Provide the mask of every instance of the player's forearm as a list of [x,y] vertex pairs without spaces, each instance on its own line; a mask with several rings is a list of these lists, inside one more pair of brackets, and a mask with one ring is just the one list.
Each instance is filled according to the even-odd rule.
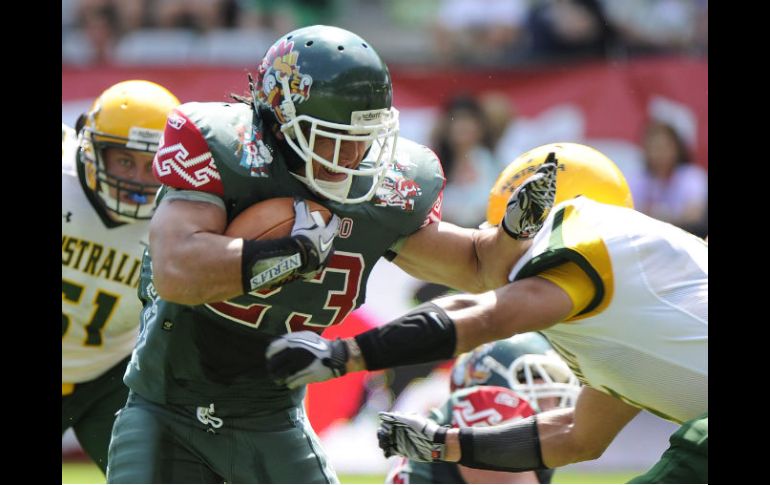
[[397,366],[429,362],[446,359],[470,350],[483,343],[509,336],[503,326],[498,325],[490,316],[495,307],[495,296],[492,291],[481,295],[460,294],[440,299],[420,306],[383,326],[365,332],[353,338],[345,339],[348,350],[347,371],[375,370]]
[[186,305],[195,305],[225,300],[243,294],[243,290],[241,265],[243,240],[209,233],[197,233],[176,242],[151,242],[151,252],[153,259],[153,278],[159,295],[166,300]]
[[483,291],[493,290],[503,286],[508,283],[508,277],[513,266],[530,246],[532,240],[514,240],[499,227],[477,231],[475,239],[475,253],[477,254],[479,271]]
[[416,278],[442,284],[458,290],[476,294],[495,289],[506,284],[510,269],[529,246],[529,241],[515,241],[499,228],[475,229],[462,228],[445,222],[425,227],[407,239],[394,262],[400,267]]
[[473,293],[482,291],[481,280],[478,273],[478,262],[474,247],[473,230],[462,228],[445,222],[441,222],[424,227],[410,236],[399,250],[397,258],[393,260],[395,264],[415,278],[422,280],[440,284],[456,289]]
[[426,303],[417,307],[405,315],[394,320],[383,326],[369,330],[345,341],[348,352],[344,360],[346,370],[350,372],[361,370],[377,370],[406,365],[450,359],[454,355],[455,345],[455,334],[454,325],[441,308],[432,303]]
[[548,467],[553,468],[591,459],[598,457],[597,453],[587,446],[583,446],[573,434],[574,426],[574,411],[571,407],[567,409],[557,409],[547,412],[538,415],[538,430],[542,457],[544,462]]

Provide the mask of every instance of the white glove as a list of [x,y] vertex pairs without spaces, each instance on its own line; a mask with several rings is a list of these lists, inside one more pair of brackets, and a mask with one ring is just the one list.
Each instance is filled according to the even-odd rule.
[[284,384],[291,389],[313,382],[319,382],[341,376],[346,373],[346,365],[348,358],[348,349],[344,342],[339,339],[332,341],[324,338],[310,331],[302,331],[287,334],[277,338],[270,343],[266,350],[267,369],[269,376],[277,383]]
[[445,455],[445,439],[448,428],[440,426],[433,420],[414,414],[408,414],[381,412],[379,416],[381,422],[377,432],[379,444],[386,458],[397,454],[419,462],[430,462],[442,460]]
[[508,201],[505,215],[502,222],[502,227],[508,235],[517,240],[532,238],[541,228],[555,200],[556,188],[556,178],[558,163],[555,157],[555,153],[551,152],[538,170],[513,192]]
[[333,215],[329,222],[325,224],[319,214],[311,214],[304,199],[294,198],[295,221],[290,235],[302,246],[302,259],[303,265],[298,272],[304,275],[314,275],[325,268],[334,252],[333,241],[337,234],[339,228],[340,220],[337,215]]

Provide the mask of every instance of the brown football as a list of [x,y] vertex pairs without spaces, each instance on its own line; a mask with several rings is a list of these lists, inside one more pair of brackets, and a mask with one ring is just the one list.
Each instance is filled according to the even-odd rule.
[[[265,200],[252,205],[236,216],[227,227],[224,234],[230,237],[242,238],[254,240],[273,239],[289,236],[293,227],[295,216],[292,197],[282,197]],[[320,212],[324,222],[328,222],[332,215],[328,209],[318,203],[310,200],[305,200],[311,212]]]

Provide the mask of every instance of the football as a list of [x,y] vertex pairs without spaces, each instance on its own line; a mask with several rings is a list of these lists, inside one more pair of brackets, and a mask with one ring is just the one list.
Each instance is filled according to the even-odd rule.
[[[257,240],[282,238],[290,235],[294,222],[295,216],[292,197],[282,197],[265,200],[252,205],[236,216],[226,228],[224,235],[231,237]],[[306,200],[312,216],[316,218],[320,215],[326,224],[332,215],[329,209],[312,200]]]

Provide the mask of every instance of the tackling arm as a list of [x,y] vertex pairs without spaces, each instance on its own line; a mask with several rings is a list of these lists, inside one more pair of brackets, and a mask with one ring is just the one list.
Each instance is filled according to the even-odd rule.
[[452,429],[440,435],[435,430],[437,424],[428,419],[393,413],[380,413],[381,424],[378,430],[378,441],[386,457],[397,454],[419,461],[447,461],[474,468],[513,472],[519,472],[544,468],[553,468],[581,461],[598,458],[624,426],[638,413],[639,409],[628,405],[612,397],[588,387],[584,387],[574,408],[555,409],[511,423],[481,428]]
[[529,246],[527,240],[514,240],[499,228],[477,229],[477,230],[462,228],[446,222],[439,222],[425,226],[407,238],[393,262],[409,274],[419,279],[439,283],[459,290],[477,293],[500,287],[507,282],[508,271]]
[[442,284],[457,289],[474,293],[495,289],[507,283],[508,272],[529,246],[527,241],[539,230],[555,200],[556,164],[552,153],[531,177],[514,191],[508,200],[500,227],[481,230],[464,229],[444,222],[428,224],[407,238],[400,249],[394,262],[406,271],[417,278]]
[[599,458],[625,425],[639,413],[640,409],[629,405],[613,397],[587,386],[582,386],[574,408],[554,410],[537,415],[538,427],[542,454],[544,463],[551,468],[557,467],[572,463]]
[[[509,337],[515,334],[545,329],[561,321],[572,311],[573,303],[567,293],[554,283],[539,277],[531,277],[507,285],[496,290],[478,295],[458,295],[446,297],[435,301],[433,307],[443,311],[443,325],[436,324],[436,318],[419,318],[423,313],[429,315],[431,307],[421,306],[404,316],[386,325],[345,340],[351,351],[346,368],[348,372],[363,370],[373,370],[401,365],[437,360],[436,355],[442,355],[446,358],[471,350],[484,343]],[[438,336],[452,333],[451,338],[442,339]]]
[[571,311],[573,304],[568,294],[554,283],[539,277],[531,277],[505,286],[495,291],[477,295],[460,295],[421,305],[405,315],[385,325],[344,340],[329,341],[310,331],[297,332],[275,339],[267,348],[268,372],[275,381],[293,388],[360,370],[375,370],[445,359],[470,350],[481,344],[520,333],[547,328],[563,320]]
[[493,483],[498,484],[528,484],[539,483],[538,478],[534,471],[518,472],[505,472],[489,470],[484,470],[458,465],[458,471],[466,483],[473,484],[489,484]]
[[[536,425],[538,440],[523,439],[528,431],[522,427],[512,427],[506,431],[502,426],[467,431],[462,437],[458,430],[450,430],[446,436],[445,461],[457,461],[481,468],[493,468],[499,470],[504,470],[511,465],[507,449],[500,450],[500,443],[511,443],[511,448],[529,442],[533,447],[538,441],[543,464],[549,468],[554,468],[577,462],[596,459],[600,457],[624,426],[639,413],[639,409],[584,385],[574,408],[556,409],[538,414],[536,418]],[[471,463],[467,461],[468,457],[461,456],[461,449],[473,449],[475,461]],[[494,457],[490,460],[484,459]]]

